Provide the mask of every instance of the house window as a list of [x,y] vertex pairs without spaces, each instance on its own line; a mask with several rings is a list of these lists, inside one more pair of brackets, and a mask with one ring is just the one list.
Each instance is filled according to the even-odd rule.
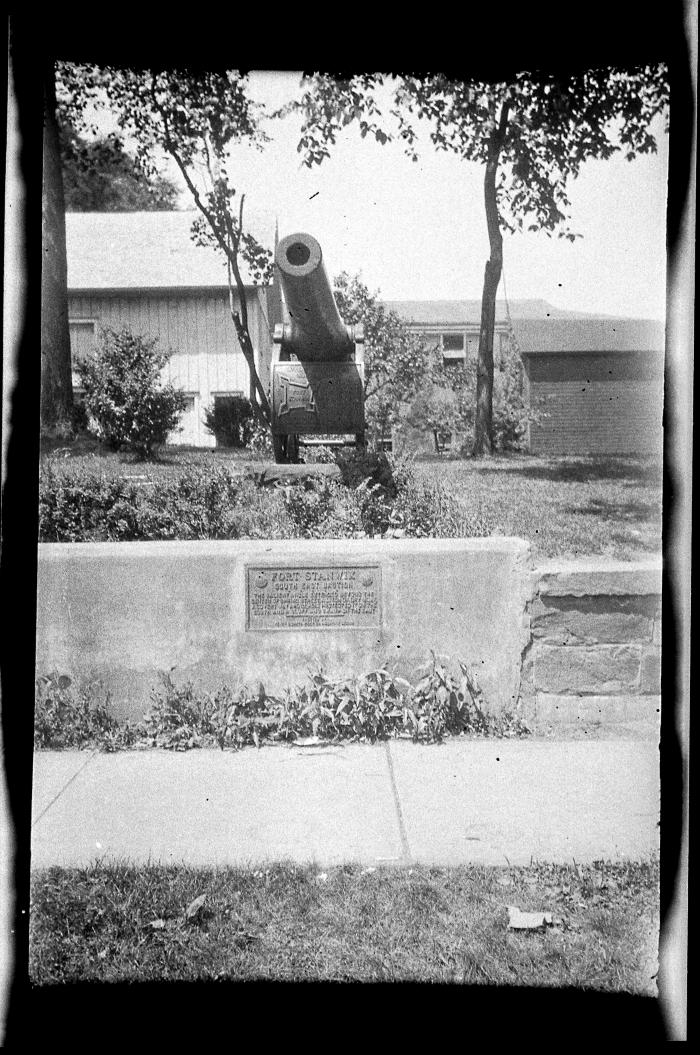
[[75,365],[80,362],[93,351],[95,340],[95,319],[69,319],[69,328],[72,364]]
[[462,333],[441,334],[441,340],[443,360],[446,364],[452,362],[465,359],[465,335]]

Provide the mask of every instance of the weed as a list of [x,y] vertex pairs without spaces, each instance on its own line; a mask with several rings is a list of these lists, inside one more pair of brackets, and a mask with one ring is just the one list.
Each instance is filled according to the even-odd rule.
[[134,745],[138,737],[138,731],[127,722],[122,725],[109,710],[110,699],[108,694],[95,698],[99,686],[91,685],[75,694],[69,676],[53,673],[38,678],[36,684],[34,735],[34,745],[36,749],[49,748],[82,748],[97,747],[106,751],[113,751]]
[[397,736],[409,736],[416,742],[431,743],[462,733],[483,736],[525,735],[529,730],[517,715],[491,716],[470,666],[460,661],[458,674],[451,673],[444,658],[433,656],[416,687],[383,667],[358,677],[332,680],[321,670],[311,674],[307,682],[276,695],[269,694],[261,683],[257,688],[221,686],[213,692],[201,692],[189,681],[177,686],[170,673],[161,673],[159,685],[151,692],[152,707],[138,725],[121,724],[108,710],[109,700],[94,701],[91,688],[74,695],[69,677],[52,675],[37,682],[35,747],[49,749],[91,745],[107,750],[139,745],[182,751],[205,746],[235,749],[267,742],[286,742],[313,735],[324,741],[352,740],[371,743]]

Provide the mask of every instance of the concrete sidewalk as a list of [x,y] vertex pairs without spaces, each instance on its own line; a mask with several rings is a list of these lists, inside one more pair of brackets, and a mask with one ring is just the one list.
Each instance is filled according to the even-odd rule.
[[401,740],[382,744],[314,747],[275,746],[232,752],[197,750],[186,753],[148,751],[108,754],[77,752],[37,752],[34,763],[32,867],[85,865],[100,858],[198,865],[256,865],[285,858],[329,867],[346,861],[366,864],[527,864],[533,860],[562,862],[643,857],[658,850],[659,757],[657,744],[644,741],[459,740],[428,747]]

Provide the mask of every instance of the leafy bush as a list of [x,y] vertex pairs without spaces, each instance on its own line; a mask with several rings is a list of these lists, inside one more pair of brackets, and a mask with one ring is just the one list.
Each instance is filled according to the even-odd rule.
[[387,530],[411,537],[436,537],[455,538],[484,536],[489,534],[492,526],[479,511],[468,508],[450,489],[449,483],[441,477],[436,478],[420,471],[411,457],[392,457],[393,475],[396,487],[396,497],[391,506]]
[[74,542],[118,539],[125,540],[140,537],[137,511],[138,493],[135,485],[120,479],[111,479],[82,468],[59,472],[52,460],[42,463],[40,475],[39,514],[39,537],[42,542]]
[[248,450],[265,458],[271,458],[273,454],[272,437],[269,428],[264,425],[259,421],[255,421],[250,427],[246,444]]
[[319,479],[305,479],[302,485],[285,489],[284,505],[294,529],[295,536],[303,538],[344,538],[364,534],[361,509],[355,494],[336,482],[323,477]]
[[167,540],[291,537],[293,532],[280,495],[257,486],[254,481],[234,473],[224,466],[193,466],[176,479],[149,480],[140,485],[120,478],[111,478],[81,466],[59,465],[50,459],[43,462],[40,477],[39,522],[40,541],[47,542]]
[[128,723],[122,725],[109,711],[109,695],[105,695],[104,699],[95,698],[96,686],[79,690],[76,696],[69,676],[53,673],[37,679],[35,700],[34,745],[36,749],[48,748],[52,749],[98,747],[107,752],[130,746],[136,741],[138,734]]
[[176,428],[186,405],[186,395],[169,384],[161,384],[161,371],[171,357],[171,351],[156,351],[157,340],[134,334],[125,326],[118,330],[105,328],[101,331],[99,348],[77,365],[81,385],[85,391],[84,404],[98,436],[114,447],[123,447],[133,451],[141,458],[150,458],[156,445],[165,442],[168,433]]
[[[436,443],[441,433],[454,434],[463,440],[462,452],[471,452],[475,422],[477,363],[474,357],[434,368],[430,382],[424,385],[401,418],[401,425],[434,434]],[[513,336],[503,342],[495,355],[492,412],[492,431],[494,450],[501,452],[525,450],[528,423],[538,419],[538,414],[527,406],[523,393],[523,372],[522,359]]]
[[331,447],[321,444],[319,445],[309,445],[304,447],[302,460],[304,464],[336,464],[336,451]]
[[204,422],[205,428],[216,437],[217,443],[222,446],[236,448],[242,448],[247,447],[254,433],[254,426],[256,422],[255,413],[249,400],[242,396],[232,396],[216,399],[211,407],[205,409]]
[[341,316],[347,324],[363,323],[364,331],[364,362],[365,412],[368,429],[368,440],[372,446],[378,446],[397,420],[400,407],[410,402],[429,380],[435,361],[434,350],[421,339],[397,313],[388,309],[378,301],[378,292],[371,292],[358,276],[352,276],[344,272],[334,279],[334,293]]
[[523,372],[522,361],[514,343],[509,341],[500,358],[499,369],[494,371],[493,403],[492,423],[494,448],[498,451],[521,451],[526,449],[529,422],[539,419],[537,413],[527,406],[523,393]]

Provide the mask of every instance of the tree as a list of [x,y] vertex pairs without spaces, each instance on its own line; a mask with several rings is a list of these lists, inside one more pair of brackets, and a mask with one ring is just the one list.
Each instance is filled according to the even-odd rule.
[[47,63],[44,68],[43,85],[44,113],[43,144],[41,308],[41,346],[40,425],[42,438],[64,438],[71,434],[73,407],[70,340],[68,316],[65,214],[56,110],[56,96],[53,63]]
[[163,152],[174,160],[200,214],[192,229],[196,243],[212,245],[223,253],[227,263],[231,318],[250,374],[250,397],[259,420],[269,425],[271,418],[269,402],[255,365],[255,352],[250,334],[245,289],[240,268],[244,261],[256,282],[268,282],[272,272],[272,254],[245,229],[243,220],[244,194],[238,194],[238,209],[233,208],[237,192],[225,171],[231,144],[243,141],[260,148],[266,137],[259,127],[260,108],[247,96],[247,76],[236,71],[210,71],[167,69],[134,70],[106,67],[59,64],[61,94],[74,127],[85,127],[88,104],[111,109],[122,132],[134,143],[136,164],[147,176],[156,176],[158,152]]
[[179,189],[170,181],[162,176],[148,176],[138,166],[134,158],[125,150],[121,138],[113,134],[89,140],[80,135],[68,119],[63,119],[59,112],[58,118],[65,205],[67,211],[87,212],[96,211],[151,211],[176,209]]
[[395,137],[402,141],[409,158],[417,159],[417,121],[428,120],[432,145],[484,166],[484,205],[491,254],[485,266],[479,343],[473,454],[489,453],[493,447],[493,344],[496,294],[502,272],[503,252],[502,231],[542,231],[572,240],[581,236],[570,229],[567,186],[588,159],[607,159],[620,150],[627,159],[657,150],[650,126],[658,114],[667,113],[668,83],[664,66],[646,66],[627,70],[608,68],[561,74],[542,71],[518,73],[507,81],[455,80],[442,75],[393,77],[393,132],[385,124],[376,93],[388,78],[381,74],[355,76],[347,80],[320,73],[308,78],[301,100],[286,109],[300,108],[304,116],[299,147],[306,165],[322,163],[343,127],[358,121],[362,137],[370,135],[382,144]]
[[348,324],[362,323],[364,327],[364,380],[367,420],[375,445],[397,420],[401,406],[409,403],[430,376],[434,366],[434,354],[409,328],[397,313],[384,308],[358,276],[351,276],[344,272],[334,279],[334,292],[341,317]]
[[422,387],[410,406],[404,420],[405,424],[422,432],[430,432],[434,439],[435,453],[441,453],[441,441],[446,434],[450,434],[460,425],[460,406],[457,394],[448,384],[435,381]]

